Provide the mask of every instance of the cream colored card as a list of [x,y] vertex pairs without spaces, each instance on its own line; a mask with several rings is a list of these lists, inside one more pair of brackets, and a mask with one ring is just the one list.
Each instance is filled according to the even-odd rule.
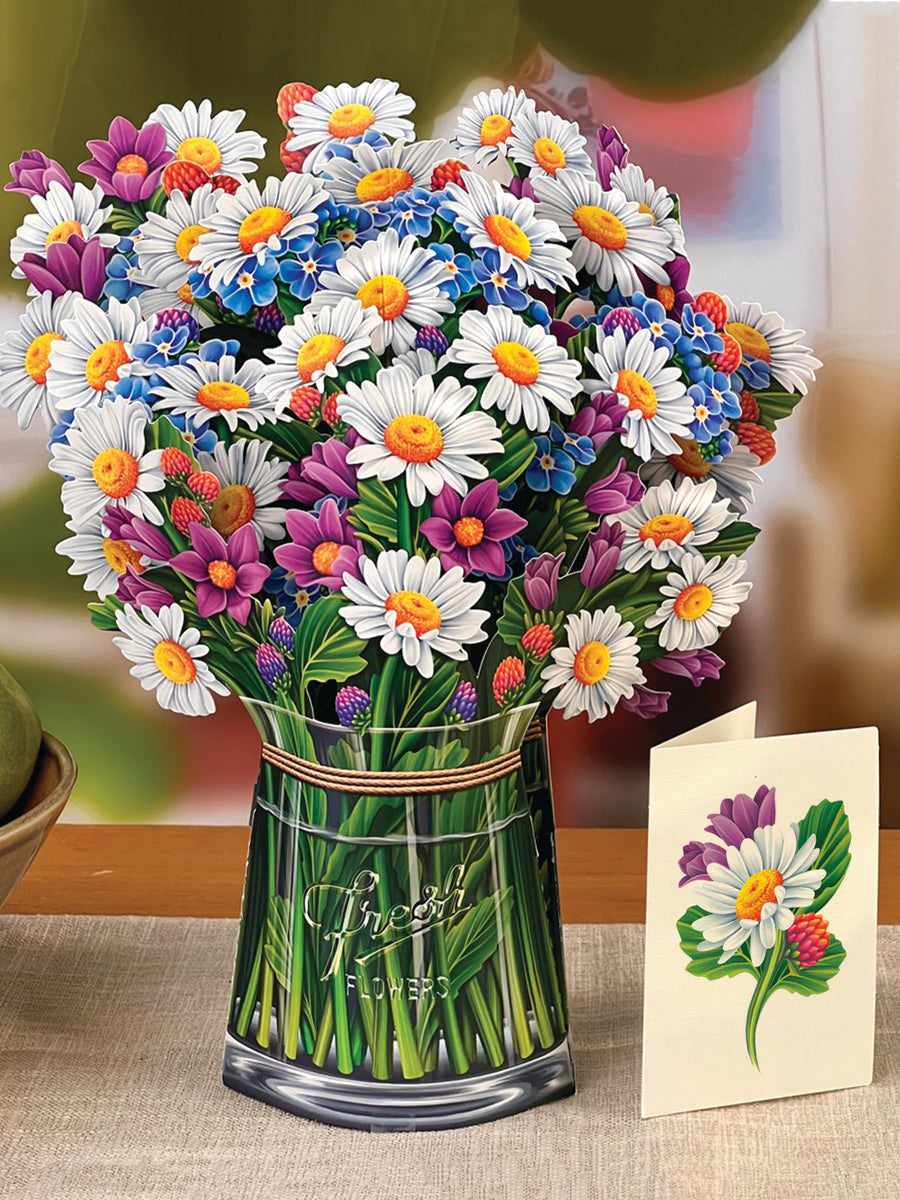
[[874,1040],[878,833],[878,739],[874,728],[755,739],[755,705],[749,704],[651,751],[642,1111],[644,1117],[867,1084],[871,1082]]

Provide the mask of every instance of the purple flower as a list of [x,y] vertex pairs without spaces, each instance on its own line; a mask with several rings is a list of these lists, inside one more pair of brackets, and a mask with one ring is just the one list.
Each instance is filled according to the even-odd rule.
[[174,597],[164,588],[154,583],[138,572],[132,565],[128,563],[125,573],[120,577],[116,594],[117,599],[124,603],[131,604],[138,612],[143,607],[148,607],[155,613],[159,613],[162,608],[175,602]]
[[259,562],[259,546],[255,532],[250,524],[242,526],[227,541],[216,531],[193,521],[188,528],[193,548],[174,557],[170,565],[188,578],[197,582],[196,595],[199,616],[205,618],[224,611],[241,625],[245,625],[250,613],[252,595],[260,590],[268,577],[270,569]]
[[722,801],[718,812],[709,814],[710,825],[705,827],[705,831],[713,834],[726,844],[739,847],[746,838],[752,838],[757,829],[773,825],[776,819],[775,789],[762,784],[757,790],[753,798],[743,792]]
[[453,723],[467,723],[472,721],[477,710],[478,697],[475,687],[467,681],[463,681],[459,685],[445,709],[449,720]]
[[524,590],[526,599],[532,608],[539,610],[547,610],[556,598],[560,568],[565,554],[555,556],[548,554],[542,554],[528,562],[525,567],[524,578]]
[[133,550],[156,563],[167,563],[172,559],[173,549],[169,541],[159,528],[142,518],[135,516],[122,505],[107,505],[104,511],[103,522],[113,539],[126,541]]
[[140,131],[126,118],[117,115],[109,125],[108,140],[88,140],[87,147],[93,157],[78,166],[80,171],[97,179],[106,194],[131,202],[145,200],[150,197],[159,185],[163,168],[174,159],[173,153],[165,148],[166,132],[162,125],[154,122],[146,124]]
[[367,724],[370,719],[371,698],[367,692],[360,688],[349,684],[339,690],[335,699],[335,710],[342,726],[359,728]]
[[707,678],[716,679],[720,678],[721,668],[725,665],[723,659],[708,648],[694,651],[673,651],[658,659],[653,660],[650,665],[664,672],[688,678],[696,688]]
[[645,490],[637,474],[627,470],[626,461],[623,457],[618,463],[614,471],[608,476],[594,483],[587,491],[585,498],[585,506],[590,512],[602,515],[611,515],[628,510],[640,500]]
[[528,521],[513,512],[499,509],[499,488],[496,480],[488,479],[478,484],[462,497],[448,485],[434,498],[431,517],[422,522],[420,530],[440,553],[441,563],[446,570],[459,565],[466,574],[474,570],[495,577],[502,577],[506,570],[506,559],[501,543],[526,527]]
[[12,181],[4,185],[4,190],[19,193],[30,197],[47,195],[50,183],[56,181],[72,195],[74,185],[67,172],[59,163],[37,150],[25,151],[16,162],[10,164]]
[[44,256],[29,252],[25,254],[18,265],[26,279],[40,292],[50,291],[56,299],[68,291],[75,292],[94,302],[100,299],[106,279],[106,266],[112,250],[102,246],[98,237],[86,241],[77,234],[72,234],[66,242],[50,243]]
[[597,152],[596,159],[598,175],[601,185],[605,190],[609,189],[612,172],[617,167],[625,166],[628,161],[628,149],[615,127],[601,125],[597,131]]
[[293,543],[280,546],[273,551],[276,561],[290,572],[301,587],[316,585],[335,590],[341,588],[345,572],[358,577],[357,564],[363,552],[362,544],[350,526],[347,514],[341,512],[336,501],[330,497],[323,501],[317,512],[288,511],[286,518],[287,531]]
[[537,198],[530,180],[513,177],[509,183],[509,190],[511,194],[517,198],[526,198],[534,202],[538,199]]
[[283,681],[287,673],[287,665],[281,653],[273,646],[266,644],[259,644],[256,653],[256,666],[261,677],[268,687],[274,691]]
[[613,436],[623,431],[623,421],[627,407],[616,393],[598,392],[573,418],[569,425],[570,434],[589,437],[596,452]]
[[341,499],[354,500],[358,498],[356,468],[347,463],[347,455],[360,439],[354,430],[350,430],[344,440],[334,437],[315,444],[310,455],[301,460],[301,464],[292,464],[287,479],[280,484],[283,497],[309,507],[329,495],[333,495]]
[[712,862],[727,867],[727,857],[724,848],[715,843],[709,842],[689,841],[683,848],[683,854],[679,861],[682,877],[679,881],[679,888],[690,882],[705,880],[709,881],[708,867]]
[[664,265],[670,279],[670,285],[659,285],[640,272],[638,274],[642,284],[642,290],[645,295],[654,297],[662,303],[668,315],[680,321],[685,305],[693,302],[692,294],[686,289],[690,271],[690,262],[684,255],[678,255]]
[[667,709],[671,693],[654,690],[642,685],[636,685],[632,697],[622,697],[619,702],[620,707],[645,719],[653,719],[665,713]]
[[623,526],[616,522],[603,521],[597,529],[587,535],[587,556],[580,572],[580,579],[584,587],[595,589],[602,587],[609,579],[617,567],[625,533]]

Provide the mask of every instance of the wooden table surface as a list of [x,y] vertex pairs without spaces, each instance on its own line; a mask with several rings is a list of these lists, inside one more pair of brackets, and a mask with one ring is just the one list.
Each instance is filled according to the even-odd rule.
[[[248,833],[247,827],[98,825],[60,825],[53,829],[33,865],[4,907],[3,913],[46,913],[231,917],[239,915]],[[569,923],[639,923],[644,921],[646,872],[646,829],[562,829],[558,831],[558,852],[563,922]],[[881,831],[879,923],[900,925],[900,830]]]

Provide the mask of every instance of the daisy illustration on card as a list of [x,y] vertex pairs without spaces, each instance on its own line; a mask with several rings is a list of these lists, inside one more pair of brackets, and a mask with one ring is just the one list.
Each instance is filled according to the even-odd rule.
[[689,959],[687,972],[713,980],[748,973],[756,980],[747,1010],[745,1034],[749,1060],[760,1070],[756,1042],[758,1022],[769,999],[778,989],[808,997],[825,993],[847,954],[821,912],[841,885],[850,863],[851,830],[842,802],[824,800],[810,808],[798,824],[777,821],[775,788],[762,785],[752,797],[744,792],[723,800],[705,828],[716,840],[690,840],[682,850],[679,886],[686,886],[693,903],[677,923],[681,949]]

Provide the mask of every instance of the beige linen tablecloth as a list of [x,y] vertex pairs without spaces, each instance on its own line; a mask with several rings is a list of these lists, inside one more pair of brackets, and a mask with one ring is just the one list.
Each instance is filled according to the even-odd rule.
[[244,1200],[527,1200],[532,1197],[670,1200],[896,1200],[900,1197],[900,928],[881,930],[875,1082],[872,1087],[642,1121],[639,1115],[643,932],[640,926],[568,927],[565,935],[579,1092],[575,1097],[499,1122],[447,1133],[365,1134],[321,1126],[275,1110],[223,1088],[219,1075],[236,926],[234,921],[180,919],[0,916],[0,1197],[13,1199]]

